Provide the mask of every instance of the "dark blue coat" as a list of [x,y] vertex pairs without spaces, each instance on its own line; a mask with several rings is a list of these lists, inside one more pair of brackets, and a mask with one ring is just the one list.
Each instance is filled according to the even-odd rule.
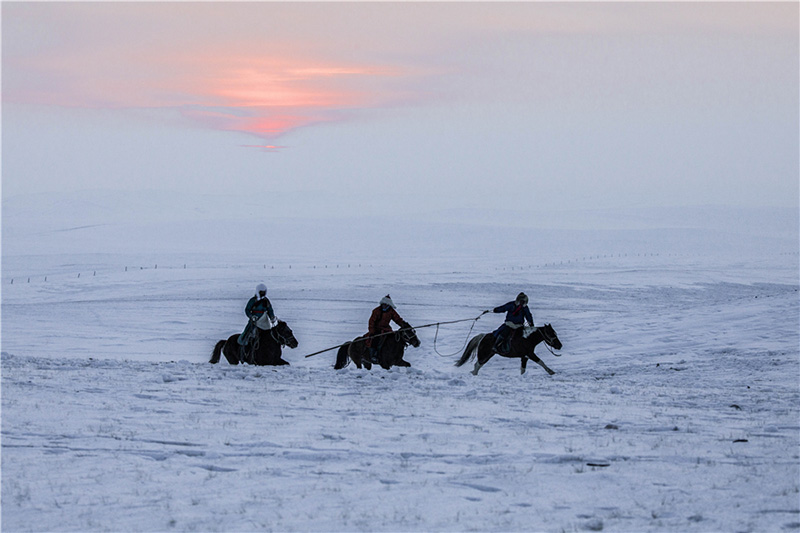
[[499,313],[506,312],[506,320],[515,324],[523,324],[526,318],[532,326],[533,324],[533,319],[532,314],[527,305],[522,306],[518,305],[513,301],[511,301],[504,305],[493,309],[493,313]]
[[274,312],[269,299],[265,297],[259,300],[257,296],[253,296],[248,302],[245,309],[245,312],[248,318],[256,317],[256,319],[260,318],[266,312],[271,320],[275,320]]

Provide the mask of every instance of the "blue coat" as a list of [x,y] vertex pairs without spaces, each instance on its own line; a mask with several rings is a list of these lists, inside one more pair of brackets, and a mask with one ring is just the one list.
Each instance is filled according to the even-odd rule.
[[530,324],[533,325],[533,319],[532,314],[527,305],[521,306],[517,305],[513,300],[504,305],[493,309],[493,313],[499,313],[506,312],[506,321],[516,324],[524,324],[526,318]]
[[253,296],[248,302],[245,308],[245,312],[248,318],[256,317],[258,319],[266,312],[271,320],[275,320],[274,311],[268,298],[257,299],[257,296]]

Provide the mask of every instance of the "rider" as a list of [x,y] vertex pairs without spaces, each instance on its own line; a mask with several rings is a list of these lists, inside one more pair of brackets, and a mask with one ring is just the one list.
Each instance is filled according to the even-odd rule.
[[[387,336],[382,334],[392,332],[391,320],[403,328],[411,328],[411,326],[401,318],[397,312],[394,304],[388,294],[380,300],[379,306],[373,310],[369,319],[369,325],[368,334],[365,343],[369,350],[370,359],[374,363],[378,363],[378,354]],[[376,338],[372,338],[377,335],[382,335]]]
[[[267,296],[267,288],[265,284],[259,283],[256,288],[256,294],[246,303],[245,312],[249,320],[244,330],[237,340],[239,344],[245,346],[249,344],[256,332],[256,327],[259,327],[263,324],[255,324],[266,314],[271,325],[275,325],[277,321],[271,304]],[[269,329],[262,327],[259,329]]]
[[493,332],[495,339],[494,348],[499,353],[507,353],[510,348],[510,341],[515,331],[519,328],[523,326],[526,320],[533,327],[533,318],[531,312],[528,307],[528,296],[521,291],[515,300],[493,309],[493,313],[499,313],[506,312],[506,320],[498,329]]

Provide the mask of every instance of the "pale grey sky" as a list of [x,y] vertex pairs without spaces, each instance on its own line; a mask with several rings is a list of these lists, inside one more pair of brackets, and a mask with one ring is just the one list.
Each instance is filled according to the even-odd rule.
[[800,99],[798,3],[234,3],[3,3],[2,8],[2,195],[96,188],[129,190],[156,189],[210,193],[235,192],[268,199],[275,192],[321,195],[352,191],[371,204],[417,203],[420,208],[482,207],[511,209],[723,204],[797,206]]

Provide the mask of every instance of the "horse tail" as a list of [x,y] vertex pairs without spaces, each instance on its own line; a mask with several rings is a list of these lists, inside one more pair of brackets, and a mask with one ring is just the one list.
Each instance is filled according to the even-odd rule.
[[342,345],[339,349],[337,353],[336,363],[335,361],[334,369],[341,369],[346,367],[349,363],[349,347],[353,343],[349,342]]
[[212,356],[209,362],[212,364],[215,364],[219,362],[222,350],[226,342],[225,340],[220,340],[215,346],[213,351]]
[[470,340],[466,347],[464,352],[459,360],[455,364],[455,366],[459,367],[463,365],[475,356],[478,348],[485,334],[479,334]]

